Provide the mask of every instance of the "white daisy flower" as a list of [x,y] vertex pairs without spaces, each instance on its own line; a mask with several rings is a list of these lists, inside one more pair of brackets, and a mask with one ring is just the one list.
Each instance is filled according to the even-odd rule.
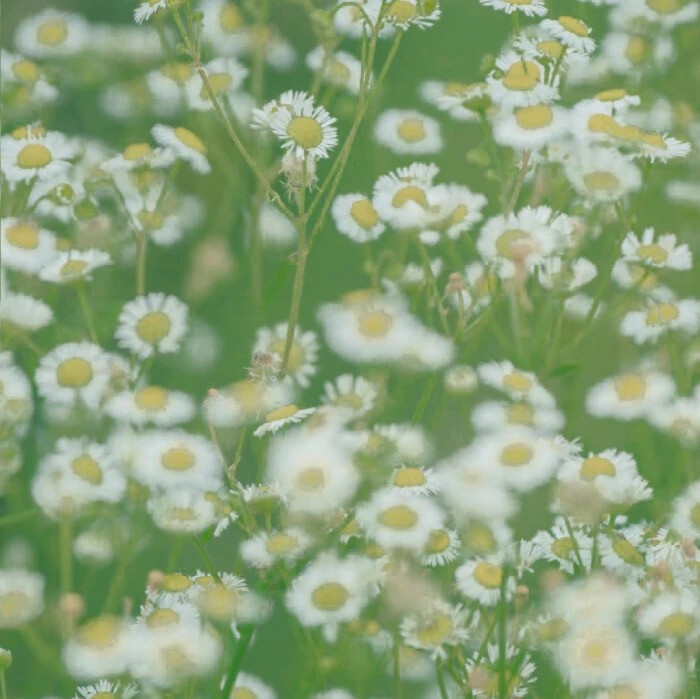
[[558,564],[561,569],[570,575],[574,573],[575,566],[583,564],[584,571],[590,571],[591,565],[593,540],[580,528],[573,528],[570,533],[563,520],[558,518],[549,530],[541,530],[533,537],[532,542],[537,548],[539,555],[547,560]]
[[226,55],[238,55],[249,48],[250,40],[249,32],[244,15],[239,5],[230,0],[204,0],[200,6],[203,16],[202,20],[203,40],[207,43],[211,43],[218,53]]
[[[465,668],[470,677],[474,678],[472,694],[475,699],[495,699],[498,692],[498,683],[499,669],[501,665],[499,645],[490,642],[487,646],[485,654],[481,651],[475,651],[471,657],[466,660]],[[531,660],[531,656],[523,651],[518,647],[507,643],[505,649],[505,662],[507,666],[517,668],[507,674],[507,683],[510,699],[521,699],[530,695],[529,685],[533,684],[538,679],[535,675],[536,665]]]
[[445,646],[457,646],[463,643],[468,637],[467,626],[467,613],[459,606],[453,606],[439,599],[432,599],[421,605],[421,609],[402,620],[399,629],[402,640],[408,646],[422,650],[427,651],[433,659],[447,659],[447,653]]
[[596,44],[594,40],[590,38],[591,28],[583,21],[575,17],[566,15],[564,16],[559,16],[556,20],[548,19],[543,20],[539,26],[542,30],[552,35],[570,50],[586,55],[591,53],[595,50]]
[[54,316],[52,309],[42,301],[26,294],[13,293],[5,289],[0,295],[0,325],[7,335],[11,334],[13,326],[25,332],[34,332],[53,322]]
[[610,104],[617,113],[624,111],[631,106],[638,106],[640,103],[639,95],[631,94],[624,88],[611,88],[602,91],[595,94],[593,99],[599,102]]
[[397,154],[414,155],[424,155],[437,153],[441,150],[443,143],[439,123],[435,120],[415,110],[401,110],[396,109],[383,112],[375,122],[374,135],[377,142]]
[[586,285],[596,277],[597,269],[594,263],[583,257],[565,261],[562,257],[549,257],[538,269],[538,279],[543,288],[548,289],[556,288],[561,291],[572,292]]
[[548,104],[535,104],[528,106],[516,107],[512,112],[506,111],[500,112],[494,120],[494,140],[498,143],[512,148],[519,151],[536,151],[554,142],[561,140],[567,129],[567,114],[565,110]]
[[698,17],[698,4],[687,0],[630,0],[630,2],[618,5],[613,10],[613,16],[616,24],[623,25],[631,21],[642,20],[656,25],[664,30],[669,30],[681,24],[692,22]]
[[617,530],[603,533],[598,535],[597,544],[601,559],[601,563],[604,568],[615,573],[622,578],[630,580],[640,580],[647,575],[646,560],[645,527],[639,523]]
[[35,62],[21,55],[11,53],[2,49],[0,53],[0,72],[7,94],[20,96],[23,102],[42,104],[48,102],[53,102],[58,96],[58,89],[47,82],[43,69]]
[[136,23],[140,24],[148,20],[160,10],[168,8],[168,0],[146,0],[138,5],[133,12],[134,19]]
[[195,171],[201,174],[207,174],[212,170],[207,157],[207,147],[199,137],[192,131],[182,126],[172,127],[157,123],[151,130],[154,140],[164,148],[169,149],[179,158],[190,164]]
[[103,679],[94,684],[86,686],[80,686],[76,688],[77,693],[73,699],[101,699],[106,696],[112,699],[131,699],[139,693],[138,686],[134,683],[121,684],[120,682],[113,682]]
[[122,152],[102,162],[100,168],[116,177],[119,173],[135,171],[146,169],[155,169],[168,167],[173,163],[175,158],[173,150],[161,147],[153,149],[150,144],[145,142],[133,142],[126,146]]
[[276,407],[265,416],[265,421],[252,433],[257,437],[261,437],[269,433],[275,433],[285,426],[292,424],[297,424],[316,411],[315,407],[305,409],[301,409],[293,404],[288,404],[282,406]]
[[407,30],[412,26],[416,26],[421,29],[425,29],[430,27],[441,18],[441,11],[438,3],[436,2],[431,10],[424,9],[423,3],[418,0],[393,0],[386,6],[383,17],[385,23],[402,30]]
[[306,66],[315,73],[319,73],[321,80],[336,87],[344,89],[355,95],[359,94],[362,71],[361,62],[353,55],[344,51],[339,51],[328,53],[319,45],[306,56]]
[[178,488],[151,495],[147,503],[147,510],[158,528],[173,534],[183,535],[187,534],[194,535],[199,534],[216,523],[217,519],[215,506],[200,489]]
[[564,163],[564,171],[569,181],[579,194],[589,201],[594,202],[613,202],[640,188],[641,184],[641,174],[638,168],[628,159],[614,149],[594,146],[584,149],[577,149]]
[[475,370],[471,367],[467,365],[455,365],[446,370],[444,374],[443,381],[446,390],[451,393],[456,394],[467,394],[475,390],[478,385],[478,377]]
[[90,30],[88,23],[78,14],[61,12],[53,9],[47,9],[42,12],[26,18],[20,22],[15,32],[15,45],[21,53],[38,58],[49,58],[74,54],[84,49],[88,41]]
[[378,390],[376,385],[361,376],[354,376],[350,374],[344,374],[337,377],[334,382],[325,382],[323,403],[343,411],[348,411],[353,418],[369,413],[373,408],[378,395]]
[[668,644],[674,645],[678,643],[691,643],[700,637],[700,601],[690,588],[685,590],[674,590],[662,593],[647,603],[640,611],[636,619],[638,627],[646,636],[661,639]]
[[[228,57],[215,58],[204,66],[211,89],[218,100],[227,103],[231,103],[237,92],[241,89],[248,72],[247,68],[234,58]],[[190,109],[206,111],[214,108],[209,92],[205,85],[199,72],[194,72],[185,85],[185,91]]]
[[669,299],[668,301],[654,302],[648,303],[645,309],[638,311],[631,311],[624,316],[620,325],[620,331],[622,335],[630,337],[638,344],[649,342],[656,342],[666,332],[683,332],[690,335],[696,334],[700,328],[700,301],[693,299],[686,299],[675,301]]
[[700,391],[696,391],[692,397],[677,397],[672,403],[659,407],[649,414],[648,419],[655,427],[668,433],[685,444],[692,445],[700,440]]
[[352,556],[340,560],[334,553],[327,552],[321,554],[294,579],[285,597],[287,607],[298,619],[303,626],[335,625],[357,619],[366,605],[376,593],[376,584],[377,576],[375,563],[366,557]]
[[33,405],[31,384],[25,375],[14,363],[12,356],[9,352],[0,352],[0,396],[0,423],[3,427],[3,431],[7,429],[21,436],[24,432],[33,412]]
[[276,693],[266,684],[256,677],[244,672],[239,672],[236,677],[233,689],[233,697],[239,696],[243,699],[277,699]]
[[240,549],[241,556],[248,565],[263,569],[271,567],[280,561],[290,564],[300,558],[310,545],[311,541],[304,531],[297,528],[287,528],[282,530],[269,532],[261,532],[242,542]]
[[270,443],[267,455],[267,479],[278,484],[279,492],[289,500],[290,510],[301,513],[322,514],[330,512],[343,505],[351,499],[359,484],[359,475],[352,461],[351,455],[347,448],[335,438],[335,433],[314,432],[309,434],[296,430],[274,438]]
[[231,384],[220,390],[212,390],[203,404],[207,422],[216,426],[238,426],[248,422],[258,421],[259,417],[270,411],[277,405],[289,403],[293,398],[292,383],[287,381],[272,383],[250,379],[245,379]]
[[29,182],[35,178],[39,180],[47,180],[56,178],[63,174],[70,166],[70,160],[74,158],[76,154],[74,147],[62,133],[51,131],[40,136],[30,135],[24,137],[16,138],[12,135],[6,135],[0,138],[0,154],[3,164],[3,175],[9,182]]
[[554,398],[540,383],[535,374],[516,369],[510,361],[505,360],[500,362],[491,362],[477,367],[478,376],[483,383],[507,394],[514,401],[526,401],[535,406],[554,408]]
[[461,550],[461,543],[458,534],[453,530],[441,527],[431,531],[427,542],[418,558],[419,561],[422,565],[430,567],[440,567],[455,560],[460,556]]
[[[293,379],[302,387],[308,387],[310,378],[314,376],[317,370],[318,341],[316,334],[312,331],[303,331],[297,326],[294,331],[294,335],[291,345],[287,365],[287,375]],[[284,353],[288,327],[287,323],[280,323],[270,328],[258,328],[253,349],[253,353],[263,353],[271,355],[277,355],[281,361]]]
[[108,253],[94,249],[87,250],[73,250],[58,252],[57,256],[41,268],[38,275],[43,281],[60,284],[72,283],[81,280],[91,280],[91,274],[94,270],[112,263],[111,257]]
[[382,220],[397,229],[420,229],[429,219],[429,195],[435,178],[439,170],[435,164],[415,163],[405,167],[399,168],[395,171],[380,177],[374,185],[372,203]]
[[694,539],[700,539],[700,481],[695,481],[689,485],[683,493],[674,500],[670,527],[676,532],[681,535]]
[[555,78],[552,84],[546,81],[544,68],[536,59],[536,54],[522,55],[510,50],[497,58],[496,63],[498,73],[487,76],[487,92],[495,104],[503,108],[510,108],[552,103],[560,96],[558,90],[559,78]]
[[[475,559],[462,564],[455,572],[456,586],[460,593],[469,599],[473,600],[484,606],[495,606],[500,600],[503,583],[504,570],[501,562],[497,560]],[[506,600],[510,600],[515,592],[515,579],[510,575],[505,584],[505,590]]]
[[358,507],[356,517],[368,537],[384,548],[393,549],[406,549],[417,553],[422,552],[429,540],[432,531],[441,527],[444,520],[444,514],[434,502],[426,497],[397,491],[392,488],[377,491],[371,496],[370,500]]
[[131,465],[130,476],[152,489],[191,488],[209,489],[214,490],[222,485],[222,467],[217,449],[206,439],[197,435],[178,430],[171,431],[156,431],[145,433],[140,440],[139,448]]
[[421,83],[420,92],[422,99],[458,121],[472,121],[478,119],[478,113],[470,105],[477,106],[483,98],[485,93],[486,83],[473,83],[469,84],[456,81],[441,82],[432,80]]
[[331,211],[338,231],[357,243],[363,243],[368,241],[375,240],[381,236],[386,227],[380,218],[370,199],[363,194],[347,194],[337,196],[333,203]]
[[190,62],[178,61],[164,63],[159,69],[148,72],[145,77],[146,83],[153,99],[152,102],[158,115],[173,115],[182,107],[185,100],[185,92],[184,87],[194,72],[194,68]]
[[151,423],[160,427],[169,427],[188,422],[194,417],[196,410],[194,402],[190,396],[183,392],[170,390],[156,385],[147,385],[137,389],[121,391],[110,398],[105,406],[106,413],[116,420],[122,422],[140,426]]
[[547,14],[547,9],[544,0],[479,0],[480,4],[506,13],[510,15],[514,12],[520,12],[529,17],[534,16],[543,16]]
[[692,268],[692,254],[687,244],[677,244],[677,237],[673,234],[655,235],[654,228],[649,227],[645,229],[640,239],[631,230],[626,236],[622,244],[622,259],[627,262],[642,264],[651,267],[678,270],[687,270]]
[[33,221],[14,218],[2,218],[0,225],[0,263],[5,267],[31,274],[36,274],[56,253],[56,236],[51,232],[41,228]]
[[41,359],[35,374],[35,379],[39,393],[48,401],[59,404],[70,405],[80,400],[93,409],[98,407],[107,390],[110,381],[109,368],[107,357],[100,346],[87,342],[62,344],[52,349]]
[[264,202],[260,209],[257,223],[258,229],[263,245],[267,245],[273,247],[287,247],[292,245],[296,241],[297,233],[293,222],[273,205],[266,202]]
[[610,685],[627,674],[636,658],[636,648],[632,638],[623,625],[607,622],[609,623],[594,623],[572,630],[560,641],[556,650],[556,661],[563,676],[569,683],[574,691],[589,687]]
[[549,605],[551,614],[556,618],[562,619],[571,628],[586,627],[591,624],[622,623],[630,607],[634,602],[634,598],[631,594],[632,590],[614,577],[607,574],[595,573],[587,577],[560,587],[553,592]]
[[425,244],[429,244],[425,237],[434,230],[452,240],[456,240],[465,232],[469,230],[482,219],[481,210],[487,205],[487,200],[482,194],[474,193],[463,185],[451,184],[440,184],[430,188],[429,197],[430,211],[425,231],[421,232],[421,239]]
[[628,675],[610,687],[601,691],[594,695],[594,699],[615,699],[626,694],[637,699],[672,699],[678,695],[682,680],[682,673],[675,660],[667,655],[661,657],[652,653],[652,655],[632,665]]
[[44,607],[44,595],[45,581],[43,576],[38,573],[20,569],[0,569],[0,629],[15,629],[24,626],[40,615]]
[[105,446],[84,439],[61,438],[56,444],[55,449],[41,461],[31,487],[33,497],[45,514],[55,520],[64,515],[72,516],[85,506],[96,502],[115,503],[121,500],[126,490],[126,480],[112,456]]
[[643,370],[645,371],[631,371],[603,381],[592,387],[586,397],[586,408],[589,413],[597,417],[611,417],[627,421],[647,416],[657,408],[669,402],[675,393],[674,381],[668,376],[655,371]]
[[179,351],[180,342],[186,331],[188,311],[187,306],[174,296],[168,296],[160,292],[138,297],[126,304],[121,311],[115,335],[119,345],[142,358],[148,357],[156,353],[170,353]]
[[477,242],[477,249],[486,263],[493,262],[497,264],[499,277],[506,279],[513,277],[520,268],[530,272],[554,252],[570,247],[572,243],[574,228],[572,219],[565,214],[557,214],[546,206],[526,207],[516,213],[494,216],[484,224]]
[[104,614],[93,618],[82,624],[72,636],[68,639],[63,648],[62,657],[68,671],[75,678],[87,680],[126,673],[129,637],[125,623],[121,617]]
[[535,431],[542,434],[554,434],[560,431],[564,425],[564,415],[554,407],[536,406],[524,401],[510,403],[491,401],[479,404],[475,407],[470,417],[477,433],[499,431],[510,426],[519,426],[531,428]]
[[388,487],[392,492],[416,495],[429,495],[439,491],[439,486],[435,478],[433,470],[414,466],[403,465],[395,469],[389,478]]

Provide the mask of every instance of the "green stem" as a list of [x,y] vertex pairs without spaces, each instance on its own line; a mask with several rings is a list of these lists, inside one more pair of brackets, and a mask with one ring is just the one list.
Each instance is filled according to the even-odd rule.
[[498,676],[498,683],[499,699],[507,699],[508,693],[506,667],[507,621],[507,607],[506,594],[508,578],[508,571],[504,566],[501,581],[500,597],[498,611],[498,645],[499,653]]
[[72,578],[72,519],[68,516],[62,516],[59,521],[59,557],[60,583],[62,595],[68,593],[72,590],[73,583]]
[[148,235],[145,230],[137,234],[136,242],[137,246],[136,275],[136,294],[139,296],[144,296],[146,289],[146,262]]
[[393,647],[393,670],[394,692],[395,699],[401,699],[402,692],[400,670],[400,643],[398,637],[395,637]]
[[38,509],[31,509],[20,512],[10,514],[0,517],[0,527],[11,526],[32,518],[38,515],[39,511]]
[[0,695],[1,699],[7,699],[8,695],[7,694],[7,689],[6,685],[5,672],[4,670],[0,670]]
[[438,376],[437,372],[432,373],[425,386],[418,402],[412,418],[412,423],[417,424],[420,420],[425,410],[436,385]]
[[217,569],[206,550],[196,535],[192,539],[192,543],[203,561],[207,570],[210,574],[217,582],[221,582],[221,578]]
[[448,699],[448,696],[442,672],[442,668],[440,662],[436,659],[435,665],[437,682],[440,694],[441,699]]
[[131,556],[132,546],[132,541],[127,541],[122,552],[112,577],[112,581],[106,595],[103,609],[105,613],[110,610],[117,600],[125,579],[126,573]]
[[240,638],[238,640],[227,671],[221,694],[222,699],[228,699],[240,669],[243,657],[252,639],[255,627],[251,626],[247,626],[242,629]]
[[80,280],[75,286],[85,324],[91,339],[95,344],[99,344],[98,336],[95,327],[93,319],[91,307],[87,295],[84,280]]

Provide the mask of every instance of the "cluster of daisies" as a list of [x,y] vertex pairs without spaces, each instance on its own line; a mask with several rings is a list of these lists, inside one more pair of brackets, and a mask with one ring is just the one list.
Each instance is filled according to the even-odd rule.
[[[326,3],[308,17],[319,45],[303,58],[312,86],[268,100],[260,83],[266,69],[282,74],[297,62],[297,51],[264,14],[269,2],[146,0],[134,9],[137,26],[100,28],[73,14],[47,10],[19,22],[14,53],[2,51],[3,104],[9,125],[0,139],[2,207],[0,226],[0,488],[11,505],[0,525],[17,527],[19,543],[1,552],[0,625],[20,662],[44,664],[52,690],[77,699],[219,696],[229,699],[349,699],[392,694],[430,699],[568,696],[595,699],[678,699],[698,693],[694,661],[700,649],[700,488],[693,449],[700,443],[700,386],[696,385],[700,300],[676,296],[692,273],[693,251],[679,236],[639,225],[636,212],[651,172],[690,154],[690,144],[667,134],[681,129],[700,142],[700,124],[664,98],[641,100],[643,83],[673,66],[675,29],[697,19],[698,2],[679,0],[586,0],[607,7],[610,30],[598,49],[588,24],[575,16],[548,17],[546,0],[472,0],[512,18],[515,31],[475,83],[430,80],[419,86],[420,98],[442,116],[391,108],[376,115],[370,136],[381,149],[408,160],[358,192],[335,191],[350,154],[336,98],[357,100],[362,115],[383,75],[370,62],[380,41],[396,47],[406,30],[431,28],[443,13],[436,0],[356,0]],[[253,337],[235,336],[249,360],[213,388],[201,378],[225,353],[221,333],[189,307],[236,277],[228,240],[211,229],[235,213],[226,200],[212,213],[188,184],[226,169],[233,144],[254,163],[254,192],[237,179],[247,263],[260,242],[270,258],[300,239],[296,264],[312,252],[297,231],[310,219],[339,245],[361,244],[365,257],[361,282],[303,316],[258,326]],[[99,107],[115,124],[138,114],[149,126],[134,140],[113,144],[52,129],[49,107],[83,79],[75,69],[104,54],[135,77],[100,88]],[[567,430],[568,395],[555,396],[551,388],[586,361],[579,352],[601,322],[618,328],[613,376],[592,381],[579,412],[619,429],[581,438]],[[283,615],[299,638],[284,641],[305,670],[297,688],[249,672],[247,654],[266,653],[264,633]],[[445,181],[435,160],[448,146],[443,117],[457,121],[470,141],[467,166],[482,177],[480,187]],[[161,249],[191,244],[190,275],[172,281],[178,293],[149,291]],[[21,542],[22,523],[38,519],[57,543],[47,563],[36,564]],[[669,198],[698,204],[697,185],[681,179],[668,184]],[[0,648],[0,679],[21,688],[10,653]],[[219,117],[235,140],[221,147],[210,128]],[[176,389],[180,371],[199,382],[198,393]],[[322,364],[346,367],[321,380]],[[104,590],[87,589],[99,575],[109,580]],[[668,447],[663,457],[652,452],[656,438]]]

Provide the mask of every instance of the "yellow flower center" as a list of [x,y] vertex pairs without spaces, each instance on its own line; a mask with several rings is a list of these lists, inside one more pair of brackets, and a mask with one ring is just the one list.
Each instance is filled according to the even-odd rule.
[[[212,73],[208,76],[211,89],[215,96],[221,95],[231,89],[233,82],[232,76],[226,72],[219,73]],[[204,100],[211,100],[208,89],[204,85],[200,91],[200,98]]]
[[187,147],[196,151],[201,154],[207,154],[207,148],[200,138],[190,130],[179,126],[174,128],[174,134],[180,142],[181,142]]
[[601,476],[614,477],[616,474],[616,468],[611,460],[595,455],[584,460],[581,465],[579,473],[580,477],[587,481],[593,481],[596,477]]
[[507,420],[510,424],[531,426],[534,421],[534,416],[535,412],[533,407],[526,403],[521,402],[509,405],[506,410]]
[[571,16],[560,16],[558,19],[559,24],[567,31],[581,37],[587,37],[590,33],[590,28],[583,22]]
[[528,91],[533,89],[537,84],[540,78],[540,70],[537,64],[531,61],[520,60],[509,67],[502,81],[505,88],[509,90],[522,91]]
[[104,649],[110,646],[116,639],[120,626],[119,620],[116,616],[104,615],[86,622],[78,631],[78,637],[81,642],[86,645]]
[[533,383],[531,379],[521,372],[514,371],[503,377],[503,384],[507,389],[524,393],[528,391],[532,388]]
[[269,537],[266,542],[265,547],[267,552],[273,555],[284,555],[290,553],[296,549],[299,543],[296,537],[292,535],[284,533],[279,533]]
[[532,4],[533,0],[504,0],[509,4],[519,6],[528,5]]
[[539,625],[537,632],[538,636],[542,641],[549,642],[557,640],[563,636],[567,629],[567,623],[562,619],[553,619]]
[[312,149],[320,145],[323,139],[323,132],[319,123],[311,117],[305,116],[298,116],[291,119],[287,127],[287,134],[293,141],[304,149]]
[[453,623],[449,616],[442,614],[436,616],[416,631],[416,637],[423,646],[435,647],[439,646],[449,638],[453,631]]
[[61,267],[59,273],[61,278],[65,279],[74,278],[81,276],[87,268],[88,264],[85,260],[73,259],[65,262]]
[[664,618],[659,625],[658,630],[659,635],[678,637],[685,636],[691,632],[695,625],[695,621],[692,615],[680,612],[676,612]]
[[560,537],[552,542],[550,548],[553,554],[558,557],[564,559],[568,558],[575,548],[574,545],[574,540],[570,537]]
[[94,694],[91,699],[118,699],[116,694],[111,691],[99,691]]
[[336,611],[344,605],[350,596],[348,591],[342,584],[335,582],[329,582],[320,585],[314,589],[311,596],[311,600],[314,606],[323,611]]
[[497,547],[497,542],[490,529],[486,526],[480,523],[471,523],[465,533],[464,538],[465,543],[470,550],[478,554],[484,554],[493,553]]
[[350,69],[341,60],[331,59],[327,69],[329,77],[332,80],[339,83],[344,84],[350,79],[351,75]]
[[325,472],[321,467],[310,467],[300,471],[296,477],[296,484],[299,489],[309,492],[321,490],[324,486],[326,481]]
[[502,582],[503,573],[502,568],[498,565],[482,561],[477,563],[473,571],[473,579],[482,586],[491,589],[495,589],[499,588]]
[[606,102],[612,102],[620,100],[627,96],[627,91],[623,88],[614,88],[606,90],[600,92],[595,95],[595,99]]
[[453,97],[460,97],[464,95],[469,89],[470,85],[461,82],[455,81],[451,81],[446,83],[445,83],[442,90],[444,94]]
[[137,336],[143,341],[151,345],[156,344],[166,337],[170,331],[171,327],[171,321],[168,315],[161,311],[151,311],[146,313],[137,321],[135,329]]
[[643,554],[623,536],[617,536],[612,543],[612,549],[624,562],[636,566],[642,566],[645,560]]
[[442,529],[433,529],[430,533],[424,552],[428,554],[438,554],[448,550],[450,543],[450,538],[448,533]]
[[532,458],[534,454],[533,450],[528,444],[521,442],[515,442],[504,447],[500,456],[500,461],[502,465],[512,467],[518,467],[527,464]]
[[469,212],[468,206],[464,204],[458,204],[453,210],[449,216],[447,220],[449,225],[455,225],[460,223],[465,220]]
[[66,21],[62,19],[52,19],[41,24],[37,29],[36,39],[39,43],[48,46],[54,47],[63,43],[66,39],[68,35],[68,27]]
[[[301,345],[297,342],[293,340],[289,353],[287,367],[289,372],[293,373],[301,368],[305,361],[305,354]],[[269,351],[282,357],[284,353],[286,341],[285,339],[279,339],[272,342],[269,347]]]
[[403,120],[398,126],[397,131],[398,134],[401,139],[409,143],[415,143],[424,140],[426,136],[425,127],[423,121],[419,119],[412,118]]
[[45,167],[52,162],[53,158],[50,150],[44,145],[37,143],[29,143],[22,148],[17,155],[17,165],[23,169],[36,169]]
[[678,307],[671,303],[662,302],[654,305],[648,309],[646,316],[646,324],[650,326],[667,325],[679,317],[679,312]]
[[56,369],[56,376],[58,384],[63,387],[76,389],[84,387],[90,383],[93,377],[93,368],[89,361],[81,357],[71,357],[61,362]]
[[232,619],[238,611],[240,604],[240,596],[238,592],[230,589],[219,583],[216,584],[206,589],[198,601],[201,611],[209,617],[223,621]]
[[678,11],[682,6],[681,0],[647,0],[646,4],[651,9],[659,14],[671,14]]
[[650,46],[647,40],[640,36],[633,36],[629,38],[625,53],[631,63],[636,64],[643,62],[648,57],[650,50]]
[[693,505],[690,514],[690,519],[694,527],[700,528],[700,503]]
[[406,467],[397,471],[394,475],[393,480],[393,484],[398,487],[406,487],[406,488],[422,486],[428,481],[422,470],[416,467]]
[[523,230],[519,229],[508,229],[501,234],[496,241],[495,246],[498,254],[508,259],[522,258],[535,248],[536,245],[530,234]]
[[379,523],[387,528],[399,530],[404,530],[412,528],[418,521],[418,516],[415,511],[406,505],[394,505],[379,513],[377,518]]
[[359,410],[363,408],[364,404],[363,400],[358,394],[340,394],[333,402],[334,405],[341,407],[346,407],[355,410]]
[[232,33],[240,29],[244,23],[244,19],[240,11],[237,6],[231,3],[225,3],[221,8],[219,14],[219,23],[222,30],[227,33]]
[[165,220],[163,214],[153,211],[142,210],[137,214],[137,218],[140,224],[145,228],[153,230],[157,230],[161,228]]
[[244,687],[233,688],[233,691],[231,695],[231,699],[258,699],[258,695],[249,689]]
[[413,202],[426,209],[428,203],[425,191],[416,185],[406,185],[395,192],[391,203],[394,208],[400,208],[409,202]]
[[597,639],[586,642],[582,649],[582,653],[585,659],[593,663],[604,663],[608,658],[610,649],[604,640],[599,640]]
[[620,185],[620,180],[615,174],[605,171],[594,171],[583,174],[584,185],[588,191],[592,193],[601,192],[612,192],[618,189]]
[[192,584],[188,577],[179,573],[171,573],[164,576],[161,583],[161,589],[168,592],[185,592]]
[[126,160],[131,162],[139,160],[151,154],[152,150],[151,146],[147,143],[134,143],[127,146],[122,153],[122,157]]
[[97,462],[88,454],[82,454],[71,461],[71,469],[73,473],[82,479],[93,485],[98,485],[102,483],[103,479],[103,473],[101,468]]
[[161,457],[161,465],[168,470],[173,471],[180,472],[188,470],[194,466],[195,462],[195,457],[191,450],[185,447],[180,446],[168,449]]
[[668,257],[668,253],[659,243],[653,243],[647,244],[640,245],[637,249],[637,255],[643,260],[658,264],[660,264],[666,261]]
[[12,64],[12,71],[17,79],[26,82],[34,83],[39,79],[40,73],[37,64],[29,60],[19,60]]
[[162,387],[156,386],[148,386],[136,392],[134,398],[136,406],[142,410],[149,411],[159,411],[164,409],[168,402],[168,391]]
[[555,61],[560,59],[565,50],[564,45],[557,41],[553,40],[547,40],[538,43],[537,48],[544,54],[548,56]]
[[146,625],[152,628],[159,628],[179,623],[180,617],[178,613],[171,609],[164,608],[154,610],[146,619]]
[[515,110],[515,118],[519,127],[528,130],[534,130],[542,128],[550,124],[553,119],[553,110],[547,105],[542,104],[532,106],[519,108]]
[[3,628],[13,626],[22,610],[31,604],[31,598],[24,593],[18,590],[11,590],[0,595],[0,625]]
[[172,62],[164,65],[161,71],[164,76],[172,80],[182,87],[191,76],[193,72],[192,66],[188,63],[180,62]]
[[358,319],[358,328],[360,333],[370,338],[376,338],[385,336],[393,325],[393,318],[389,313],[380,310],[364,312]]
[[641,699],[640,695],[636,689],[629,685],[619,685],[612,688],[607,693],[610,699]]
[[379,221],[379,216],[372,204],[368,199],[361,199],[356,201],[351,205],[350,214],[354,221],[361,227],[365,229],[370,229],[377,225]]
[[299,410],[297,406],[293,404],[288,404],[290,405],[283,406],[269,412],[265,417],[265,422],[273,422],[286,419],[296,414]]
[[247,379],[235,383],[230,386],[228,390],[232,393],[236,400],[244,411],[249,414],[257,413],[262,406],[262,386],[253,381]]
[[414,18],[417,14],[417,10],[415,5],[407,0],[394,0],[387,9],[386,16],[390,19],[398,23],[404,23]]
[[640,400],[644,398],[646,394],[646,379],[642,374],[631,373],[618,377],[615,381],[614,385],[616,393],[619,399],[623,401],[629,401]]
[[7,240],[12,246],[28,250],[32,250],[37,248],[39,244],[39,232],[37,228],[31,224],[27,223],[18,223],[7,228],[5,236]]

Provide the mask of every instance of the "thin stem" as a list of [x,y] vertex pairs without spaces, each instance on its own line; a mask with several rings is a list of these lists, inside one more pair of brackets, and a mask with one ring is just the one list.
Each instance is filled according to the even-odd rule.
[[136,295],[143,296],[146,290],[146,262],[148,234],[145,230],[137,234],[136,242],[137,248],[136,259]]
[[500,597],[498,611],[498,647],[499,653],[498,676],[498,681],[499,699],[507,699],[508,693],[506,670],[507,619],[507,607],[506,594],[508,578],[508,571],[504,566],[501,581]]
[[243,450],[247,434],[248,428],[247,424],[244,424],[241,428],[239,434],[235,453],[233,461],[228,471],[229,482],[233,485],[236,479],[236,473],[238,465],[242,457]]
[[118,563],[112,577],[112,581],[109,589],[106,595],[103,609],[105,613],[110,610],[117,600],[125,579],[126,573],[131,557],[132,545],[132,541],[126,541]]
[[8,526],[12,526],[24,521],[32,518],[39,514],[39,509],[30,509],[21,512],[9,514],[2,517],[0,517],[0,527]]
[[442,672],[442,668],[439,660],[436,660],[435,665],[437,682],[440,694],[441,699],[448,699],[448,696]]
[[62,516],[59,521],[59,564],[61,593],[65,594],[70,592],[73,586],[72,575],[72,519],[68,516]]
[[572,526],[568,517],[563,517],[564,521],[567,532],[571,540],[575,556],[580,567],[582,571],[586,570],[577,540],[575,538]]
[[511,193],[505,213],[506,217],[514,210],[517,204],[518,198],[524,182],[528,169],[531,154],[531,150],[525,150],[522,154],[521,166],[519,171]]
[[393,670],[394,692],[395,699],[401,699],[402,693],[400,670],[400,644],[397,636],[394,638],[393,651],[392,655],[393,659]]
[[93,320],[91,307],[87,295],[84,281],[80,280],[75,286],[76,291],[79,301],[84,321],[90,337],[95,344],[100,344]]
[[202,559],[208,572],[217,582],[221,582],[221,578],[217,569],[203,545],[197,536],[192,537],[192,542],[195,548]]
[[7,699],[8,695],[7,694],[7,689],[6,685],[5,672],[4,670],[0,670],[0,699]]
[[438,374],[433,372],[425,386],[415,410],[412,419],[413,424],[417,424],[420,420],[426,408],[437,382]]
[[254,634],[255,627],[249,626],[243,628],[235,648],[222,688],[221,697],[227,699],[230,695],[241,666],[242,660]]

